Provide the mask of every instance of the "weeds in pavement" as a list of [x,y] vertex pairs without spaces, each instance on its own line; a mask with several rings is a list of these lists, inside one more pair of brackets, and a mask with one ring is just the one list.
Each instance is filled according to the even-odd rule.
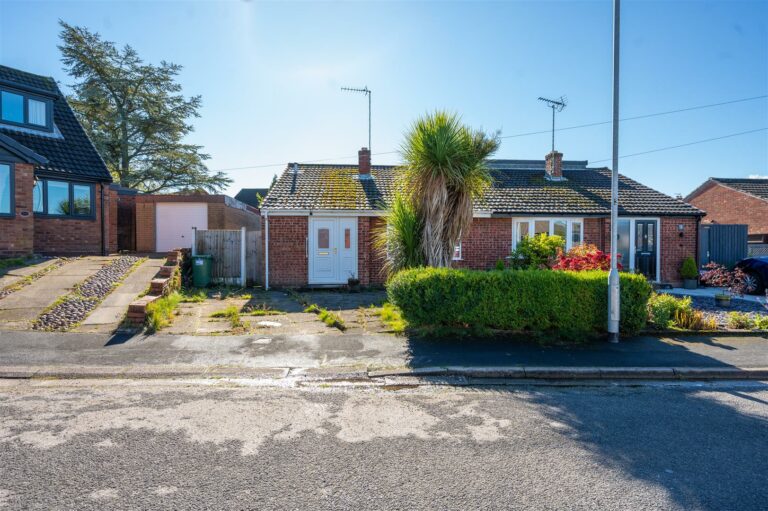
[[403,333],[407,327],[407,322],[402,317],[399,309],[393,305],[387,302],[385,302],[378,313],[382,322],[394,333]]
[[183,303],[199,303],[204,302],[207,298],[207,292],[203,289],[199,289],[194,288],[182,290],[181,295],[182,296],[181,301]]
[[346,330],[346,326],[344,320],[336,314],[315,304],[311,304],[305,308],[304,313],[313,313],[317,314],[319,319],[329,327],[334,327],[342,331]]
[[210,315],[213,318],[224,318],[229,319],[232,328],[240,328],[244,326],[240,315],[240,311],[238,307],[234,305],[231,305]]

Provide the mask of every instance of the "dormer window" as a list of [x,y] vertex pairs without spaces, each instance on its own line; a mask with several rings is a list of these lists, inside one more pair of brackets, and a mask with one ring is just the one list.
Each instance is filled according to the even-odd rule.
[[0,122],[50,131],[52,124],[52,101],[47,98],[9,89],[0,89]]

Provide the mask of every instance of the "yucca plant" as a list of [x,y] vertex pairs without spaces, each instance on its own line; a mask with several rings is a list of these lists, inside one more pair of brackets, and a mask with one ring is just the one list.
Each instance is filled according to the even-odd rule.
[[459,115],[437,110],[415,121],[407,134],[401,150],[405,166],[403,178],[404,190],[421,222],[421,244],[426,264],[435,267],[450,267],[455,246],[460,242],[461,233],[469,230],[472,219],[475,199],[479,198],[491,184],[491,177],[485,161],[499,148],[498,134],[489,135],[482,131],[472,129],[462,124]]
[[395,192],[392,200],[388,207],[384,218],[385,224],[374,232],[374,247],[385,262],[383,271],[390,274],[403,269],[425,266],[425,258],[421,243],[422,229],[422,223],[410,198],[401,192]]

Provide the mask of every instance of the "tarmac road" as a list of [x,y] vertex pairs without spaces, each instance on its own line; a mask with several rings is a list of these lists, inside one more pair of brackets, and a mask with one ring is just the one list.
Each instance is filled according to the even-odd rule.
[[708,384],[657,384],[649,386],[555,387],[445,387],[392,388],[320,385],[309,388],[287,388],[227,382],[0,380],[0,509],[452,509],[461,510],[484,509],[706,509],[765,509],[768,495],[768,386],[759,382]]

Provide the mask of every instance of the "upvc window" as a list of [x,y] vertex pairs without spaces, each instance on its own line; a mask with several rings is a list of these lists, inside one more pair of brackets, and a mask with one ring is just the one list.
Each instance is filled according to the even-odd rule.
[[513,223],[513,249],[521,239],[543,233],[560,236],[566,241],[566,250],[583,243],[583,219],[579,218],[555,217],[553,218],[531,218],[515,219]]
[[39,180],[33,189],[33,212],[41,215],[67,217],[92,217],[94,213],[94,189],[92,184],[77,183],[55,180]]
[[52,124],[52,100],[38,96],[31,95],[15,90],[4,89],[0,91],[0,122],[8,123],[26,126],[37,129],[51,130]]
[[13,184],[12,165],[2,163],[0,166],[0,215],[5,216],[13,216]]
[[452,259],[455,260],[462,260],[462,243],[460,240],[457,245],[454,248],[453,256]]

